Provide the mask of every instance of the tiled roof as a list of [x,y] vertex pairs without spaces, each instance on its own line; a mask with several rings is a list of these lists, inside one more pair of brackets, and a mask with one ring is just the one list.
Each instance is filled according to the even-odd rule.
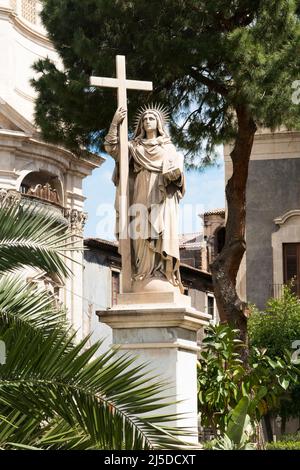
[[179,244],[180,246],[184,246],[192,244],[201,244],[199,243],[203,242],[203,233],[201,232],[196,232],[194,233],[184,233],[181,235],[179,235]]
[[204,216],[215,215],[225,215],[225,209],[224,209],[216,208],[218,209],[214,209],[210,211],[205,212],[204,215]]
[[199,247],[200,247],[203,242],[203,233],[197,232],[195,233],[191,233],[183,234],[179,236],[179,244],[181,248],[186,247],[192,248]]
[[84,243],[88,245],[90,243],[92,244],[105,245],[113,247],[118,247],[118,241],[114,240],[107,240],[99,238],[95,238],[91,237],[90,238],[86,238],[84,241]]
[[208,272],[198,268],[196,268],[185,263],[180,262],[180,268],[181,268],[197,273],[199,273],[199,275],[202,275],[210,279],[212,278],[212,277],[211,273]]

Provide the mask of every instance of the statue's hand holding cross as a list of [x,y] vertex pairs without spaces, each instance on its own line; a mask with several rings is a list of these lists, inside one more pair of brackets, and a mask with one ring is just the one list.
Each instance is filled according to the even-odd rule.
[[120,106],[115,113],[115,114],[113,118],[112,123],[113,124],[117,126],[122,123],[125,118],[126,118],[127,114],[127,110],[121,106]]

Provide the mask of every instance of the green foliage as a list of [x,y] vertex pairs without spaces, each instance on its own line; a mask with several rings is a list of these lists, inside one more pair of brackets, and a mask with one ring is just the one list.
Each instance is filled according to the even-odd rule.
[[248,326],[249,337],[251,345],[258,348],[268,348],[268,356],[273,357],[283,355],[286,349],[291,350],[293,341],[300,339],[300,307],[299,298],[293,294],[288,286],[285,286],[281,297],[277,299],[272,298],[267,303],[265,311],[261,312],[254,307],[252,307],[251,315],[249,319]]
[[253,431],[248,413],[250,402],[249,397],[243,396],[235,407],[229,414],[228,418],[228,423],[226,433],[221,437],[212,441],[207,447],[206,445],[207,450],[254,450],[254,445],[248,441],[253,435]]
[[278,442],[273,442],[267,443],[266,448],[266,450],[300,450],[300,441],[276,441]]
[[[107,89],[92,89],[88,87],[90,75],[115,76],[115,54],[124,54],[127,59],[128,78],[154,81],[154,93],[132,92],[129,96],[129,116],[142,102],[157,100],[167,105],[172,112],[171,131],[176,144],[186,151],[188,164],[208,163],[212,148],[233,138],[236,134],[236,109],[240,106],[247,108],[256,124],[273,128],[283,124],[294,129],[299,127],[299,107],[291,102],[293,80],[298,79],[300,57],[297,53],[300,43],[300,27],[296,12],[298,3],[293,0],[216,0],[212,2],[200,2],[196,0],[151,0],[44,0],[42,18],[51,39],[63,60],[64,71],[59,70],[49,59],[42,59],[34,66],[41,76],[33,82],[38,94],[36,117],[46,139],[63,144],[80,152],[82,146],[100,148],[104,130],[107,126],[116,106],[115,92]],[[204,149],[203,159],[197,158]]]
[[284,442],[288,441],[293,442],[300,442],[300,431],[295,432],[297,433],[292,433],[284,434],[281,436],[280,437],[280,441]]
[[[271,358],[280,357],[284,357],[286,350],[295,351],[292,347],[293,342],[300,339],[300,306],[299,299],[291,290],[290,286],[284,286],[281,298],[275,299],[273,298],[268,301],[265,311],[261,312],[252,306],[252,313],[248,322],[248,326],[250,345],[257,348],[267,348],[268,354]],[[297,383],[292,385],[286,394],[281,397],[279,414],[283,417],[296,417],[300,415],[300,382],[298,379]]]
[[[175,417],[161,411],[168,405],[166,386],[148,374],[143,365],[137,365],[133,358],[112,349],[94,359],[100,343],[87,347],[89,337],[79,342],[65,320],[65,312],[58,307],[53,296],[26,283],[16,275],[15,270],[27,265],[64,275],[66,271],[62,256],[69,234],[47,213],[19,206],[12,208],[0,208],[0,273],[0,339],[6,343],[6,363],[0,365],[0,449],[129,449],[172,448],[183,444],[176,437],[182,430],[170,428],[169,424]],[[13,273],[7,273],[7,266],[10,261]]]
[[34,206],[25,208],[21,205],[17,205],[10,207],[0,207],[0,274],[10,271],[11,272],[24,266],[30,266],[35,267],[56,275],[62,279],[70,273],[65,264],[63,258],[66,250],[70,249],[70,234],[67,230],[65,225],[58,216],[48,214],[48,216],[41,210],[37,210]]
[[229,419],[227,429],[227,435],[234,443],[236,445],[244,444],[244,437],[246,430],[250,423],[250,419],[248,413],[247,415],[250,404],[250,400],[247,396],[243,396],[238,403],[235,408],[231,411],[229,415]]
[[248,368],[245,368],[240,358],[239,351],[242,346],[241,342],[238,338],[239,331],[225,325],[218,325],[208,327],[207,335],[203,341],[203,347],[198,365],[198,403],[202,425],[213,428],[215,435],[220,431],[223,435],[228,427],[231,411],[244,396],[250,400],[248,411],[252,424],[270,410],[278,406],[280,398],[285,390],[298,381],[298,370],[291,362],[291,356],[287,351],[282,358],[271,358],[266,354],[266,350],[260,350],[252,347]]

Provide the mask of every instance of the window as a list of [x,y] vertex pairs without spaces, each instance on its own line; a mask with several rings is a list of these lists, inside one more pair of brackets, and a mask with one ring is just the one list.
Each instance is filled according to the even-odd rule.
[[222,250],[225,244],[226,231],[225,227],[223,227],[219,229],[216,234],[216,242],[217,254],[219,254]]
[[207,295],[207,313],[211,315],[212,319],[213,323],[215,319],[214,299],[215,298],[211,295]]
[[292,288],[293,292],[300,296],[300,243],[290,243],[283,245],[284,270],[284,283],[286,284],[292,281]]
[[111,273],[112,287],[111,285],[112,297],[112,306],[116,305],[117,303],[117,296],[120,292],[120,272],[118,271],[112,270]]

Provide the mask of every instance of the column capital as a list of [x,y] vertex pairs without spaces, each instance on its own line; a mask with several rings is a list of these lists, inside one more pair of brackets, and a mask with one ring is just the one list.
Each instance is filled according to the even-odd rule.
[[86,221],[87,221],[87,213],[80,211],[76,209],[65,208],[64,211],[64,215],[68,222],[70,226],[72,232],[74,232],[80,235],[82,235]]

